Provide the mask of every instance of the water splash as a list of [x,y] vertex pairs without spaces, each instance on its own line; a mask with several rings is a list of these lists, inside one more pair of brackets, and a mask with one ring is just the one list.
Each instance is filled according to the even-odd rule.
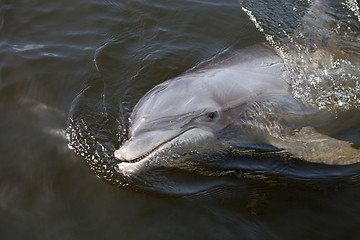
[[342,4],[349,9],[349,10],[353,12],[356,17],[357,17],[359,22],[360,22],[360,14],[359,7],[356,1],[357,0],[348,0]]
[[332,110],[345,110],[358,108],[360,104],[360,59],[359,54],[360,50],[359,31],[360,25],[359,16],[359,9],[356,1],[352,0],[337,3],[324,0],[315,1],[279,2],[279,6],[288,6],[284,9],[282,14],[274,14],[272,9],[264,2],[243,1],[242,8],[248,15],[260,32],[264,33],[266,40],[278,50],[291,74],[290,84],[292,88],[294,96],[321,109]]
[[96,138],[91,132],[88,128],[85,120],[75,121],[71,118],[67,131],[68,147],[74,150],[76,154],[80,155],[88,165],[91,171],[95,173],[95,175],[115,185],[128,186],[125,180],[114,176],[115,171],[114,170],[115,162],[111,152],[100,142]]

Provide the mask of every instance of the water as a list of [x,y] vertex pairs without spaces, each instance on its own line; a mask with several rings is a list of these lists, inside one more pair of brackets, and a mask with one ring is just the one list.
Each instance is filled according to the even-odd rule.
[[[175,76],[226,49],[236,49],[269,39],[284,55],[295,76],[300,76],[305,90],[294,84],[293,93],[321,108],[329,109],[335,116],[322,131],[359,144],[358,35],[359,27],[357,2],[347,0],[330,6],[332,16],[347,16],[339,24],[341,50],[351,55],[349,62],[341,62],[324,78],[328,80],[316,86],[313,81],[318,74],[313,68],[303,71],[288,53],[297,53],[294,48],[283,49],[293,41],[301,51],[309,43],[301,41],[301,35],[293,34],[310,3],[306,1],[242,1],[164,1],[160,0],[144,1],[47,1],[35,0],[31,2],[1,0],[0,5],[0,129],[0,148],[2,153],[0,169],[0,239],[183,239],[358,239],[360,221],[359,166],[332,166],[310,165],[285,156],[260,156],[251,152],[241,158],[231,152],[225,152],[214,157],[192,155],[195,160],[190,164],[175,168],[154,167],[143,175],[127,178],[113,171],[112,151],[125,140],[129,116],[134,105],[153,86]],[[336,84],[329,90],[327,83],[338,80],[337,75],[352,88],[342,89]],[[209,164],[208,174],[196,172],[202,161]],[[74,141],[68,149],[67,132]],[[279,31],[277,20],[281,22],[283,31]],[[263,31],[257,30],[254,20]]]
[[309,1],[302,1],[294,3],[288,2],[283,14],[275,17],[261,13],[261,9],[268,8],[268,3],[263,3],[263,8],[256,6],[250,1],[244,1],[243,10],[248,13],[250,17],[260,31],[264,33],[268,41],[278,49],[293,76],[291,83],[295,96],[317,106],[318,108],[327,110],[357,108],[359,104],[359,56],[359,40],[358,32],[360,25],[358,20],[359,10],[355,1],[334,1],[318,0],[313,2]]

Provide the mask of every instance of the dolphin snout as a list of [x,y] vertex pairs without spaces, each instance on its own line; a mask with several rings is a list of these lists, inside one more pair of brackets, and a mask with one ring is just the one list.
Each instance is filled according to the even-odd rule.
[[127,141],[117,150],[114,153],[115,157],[121,161],[129,162],[134,163],[132,162],[137,162],[143,159],[156,150],[158,147],[172,139],[178,135],[178,131],[170,130],[156,130],[152,131],[148,131],[138,135],[134,135]]

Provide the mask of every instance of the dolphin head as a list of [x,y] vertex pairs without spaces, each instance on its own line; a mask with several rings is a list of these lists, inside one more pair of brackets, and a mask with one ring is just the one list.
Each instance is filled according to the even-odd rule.
[[190,144],[204,140],[216,139],[217,132],[229,125],[234,118],[234,107],[223,109],[229,101],[238,99],[237,95],[231,91],[231,87],[224,93],[224,86],[220,84],[222,94],[218,94],[218,88],[212,84],[211,88],[202,82],[196,81],[200,77],[192,74],[162,83],[151,90],[138,102],[133,111],[130,118],[131,125],[129,131],[129,138],[119,149],[115,151],[115,157],[124,162],[138,162],[150,154],[159,150],[160,148],[169,147],[175,142],[180,142]]

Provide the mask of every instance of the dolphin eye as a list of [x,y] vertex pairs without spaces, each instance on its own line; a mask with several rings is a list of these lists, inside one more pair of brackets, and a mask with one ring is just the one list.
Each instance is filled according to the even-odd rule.
[[208,118],[212,119],[213,118],[217,115],[216,114],[215,112],[210,112],[207,114]]

